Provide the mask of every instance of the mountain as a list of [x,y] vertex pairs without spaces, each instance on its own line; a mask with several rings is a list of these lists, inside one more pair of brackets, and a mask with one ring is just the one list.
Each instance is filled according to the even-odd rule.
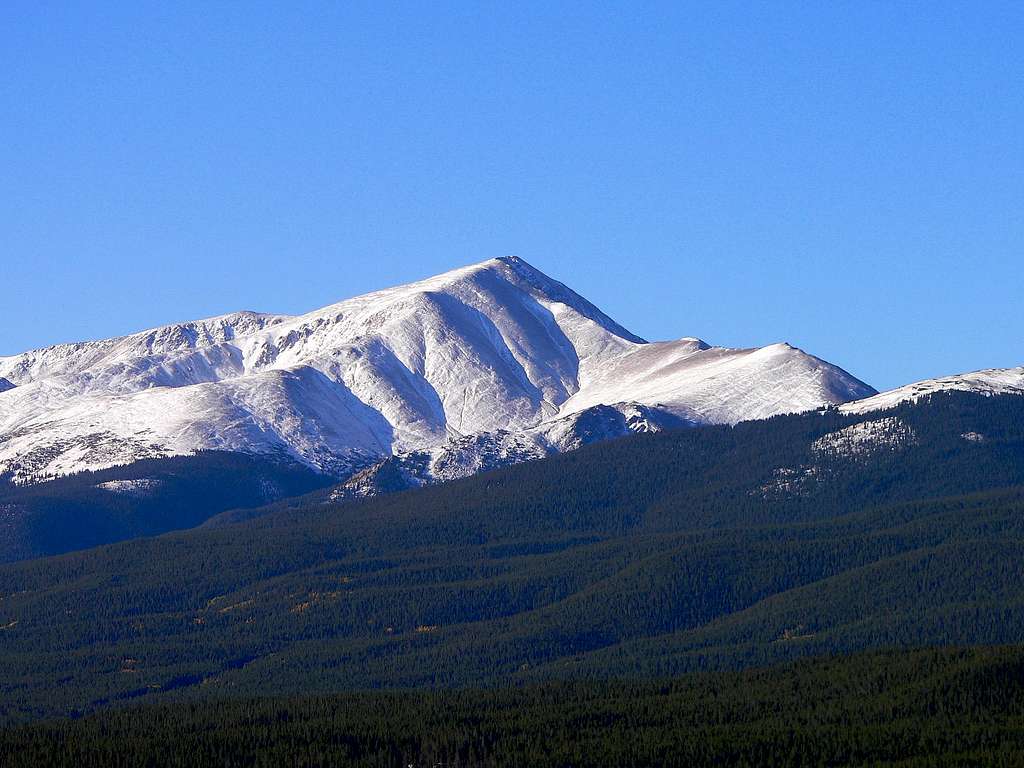
[[[0,394],[0,474],[22,483],[146,459],[213,450],[286,457],[328,474],[347,476],[397,454],[461,454],[464,466],[487,465],[486,460],[465,456],[467,442],[512,443],[511,449],[542,456],[585,441],[596,421],[605,437],[665,423],[731,423],[836,404],[874,394],[874,390],[837,367],[785,344],[745,350],[712,347],[697,339],[649,343],[623,328],[578,294],[514,256],[486,261],[415,283],[364,295],[297,317],[241,312],[101,341],[65,344],[0,359],[0,380],[12,385]],[[612,417],[605,407],[641,415],[638,419]]]

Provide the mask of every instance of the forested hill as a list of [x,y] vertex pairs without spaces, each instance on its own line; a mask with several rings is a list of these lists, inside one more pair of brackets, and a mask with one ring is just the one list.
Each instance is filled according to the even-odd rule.
[[633,677],[768,664],[798,656],[887,646],[1016,642],[1024,633],[1024,587],[1019,576],[1024,547],[1024,397],[951,393],[863,418],[828,412],[630,438],[420,491],[334,505],[323,492],[273,505],[250,521],[188,531],[0,567],[0,715],[11,720],[83,712],[126,703],[276,693],[304,694],[375,687],[501,685],[563,677]]
[[141,536],[150,536],[176,529],[194,527],[220,512],[261,506],[281,498],[298,495],[332,484],[335,480],[282,455],[262,456],[220,451],[201,451],[194,455],[144,459],[128,465],[56,478],[42,484],[22,486],[0,480],[0,563],[57,554]]

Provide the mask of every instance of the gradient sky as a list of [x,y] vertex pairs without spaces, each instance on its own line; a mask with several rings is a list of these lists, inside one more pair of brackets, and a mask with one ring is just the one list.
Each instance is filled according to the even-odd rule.
[[963,370],[1024,364],[1021,303],[1024,276],[1024,3],[986,3],[535,3],[57,3],[6,1],[0,14],[0,355],[63,341],[98,338],[239,309],[299,313],[357,294],[499,255],[516,254],[579,291],[628,328],[652,340],[692,335],[732,347],[788,341],[840,365],[879,388]]

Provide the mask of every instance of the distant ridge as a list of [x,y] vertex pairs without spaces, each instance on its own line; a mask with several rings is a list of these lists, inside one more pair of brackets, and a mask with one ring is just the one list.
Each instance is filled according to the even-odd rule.
[[937,392],[946,391],[962,391],[986,395],[1001,394],[1024,394],[1024,366],[1014,368],[988,369],[920,381],[883,392],[873,396],[843,405],[840,410],[847,413],[859,414],[889,408],[904,402],[914,402]]

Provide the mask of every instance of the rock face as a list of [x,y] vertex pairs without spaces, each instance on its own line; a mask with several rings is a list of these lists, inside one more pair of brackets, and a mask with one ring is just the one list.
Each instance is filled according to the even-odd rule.
[[749,351],[714,347],[694,338],[650,344],[616,323],[585,299],[516,257],[494,259],[411,284],[367,294],[297,317],[242,312],[101,341],[59,345],[0,359],[0,474],[23,482],[140,459],[212,449],[287,456],[325,472],[347,476],[395,455],[397,462],[428,461],[431,477],[455,475],[495,463],[502,456],[538,456],[619,434],[687,423],[730,423],[840,403],[874,394],[874,390],[839,368],[783,343]]

